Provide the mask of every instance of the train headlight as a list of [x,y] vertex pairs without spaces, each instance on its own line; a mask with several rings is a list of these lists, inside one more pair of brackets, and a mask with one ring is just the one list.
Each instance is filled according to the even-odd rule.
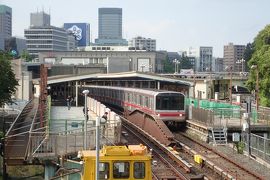
[[182,117],[182,114],[179,114],[180,117]]
[[160,114],[157,115],[160,116]]

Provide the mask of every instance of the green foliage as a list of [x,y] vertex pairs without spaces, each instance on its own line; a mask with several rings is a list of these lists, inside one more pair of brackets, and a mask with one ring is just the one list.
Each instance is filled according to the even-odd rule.
[[246,63],[247,65],[248,63],[252,57],[252,55],[254,52],[254,44],[252,43],[248,43],[246,46],[244,53],[243,58],[245,61],[245,65],[246,67]]
[[191,69],[192,67],[192,65],[188,57],[186,56],[182,56],[181,61],[181,69]]
[[239,154],[243,154],[245,146],[244,142],[238,142],[237,144],[236,142],[237,151]]
[[256,82],[256,73],[258,70],[259,80],[259,89],[260,105],[266,106],[270,107],[270,25],[268,25],[261,31],[259,33],[256,37],[252,45],[253,45],[253,49],[254,51],[251,58],[248,63],[249,69],[253,65],[257,65],[257,68],[253,69],[250,69],[250,73],[249,78],[247,82],[247,85],[250,90],[255,90]]
[[21,58],[25,60],[27,62],[31,62],[33,59],[34,58],[30,56],[32,55],[28,55],[30,54],[25,50],[24,49],[21,55]]
[[174,73],[174,69],[175,71],[174,66],[172,62],[169,62],[168,55],[164,61],[164,73]]
[[4,105],[4,103],[11,102],[11,96],[15,93],[16,89],[16,87],[18,84],[17,80],[15,79],[15,75],[12,70],[11,65],[10,59],[12,58],[9,53],[8,53],[1,51],[0,52],[0,107]]

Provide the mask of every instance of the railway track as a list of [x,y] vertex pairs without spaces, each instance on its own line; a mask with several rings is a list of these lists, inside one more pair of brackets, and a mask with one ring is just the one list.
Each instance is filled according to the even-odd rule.
[[175,141],[182,145],[186,152],[192,156],[194,156],[194,154],[199,154],[203,157],[205,165],[214,170],[218,174],[222,177],[226,179],[243,179],[247,180],[260,179],[265,179],[259,175],[252,172],[233,160],[228,157],[225,156],[208,145],[200,142],[189,137],[183,133],[175,133]]
[[[182,148],[177,149],[177,156],[181,157],[185,162],[190,162],[187,164],[192,165],[188,173],[195,173],[192,175],[197,177],[193,179],[198,179],[200,175],[207,179],[243,179],[247,180],[260,179],[264,179],[259,175],[252,172],[236,162],[225,156],[209,146],[192,139],[182,133],[174,133],[175,137],[175,142],[177,142]],[[200,154],[205,162],[201,165],[195,164],[193,159],[195,154]],[[174,157],[175,155],[169,155],[164,148],[157,154],[164,154],[164,151],[167,157],[169,156]],[[142,138],[141,133],[141,130],[137,129],[135,134],[139,134],[141,135],[135,137],[139,139]],[[180,163],[176,166],[180,166],[185,169],[185,173],[187,172],[183,164],[184,163]],[[151,141],[148,136],[149,143],[156,140],[151,139]],[[159,169],[158,172],[164,172],[164,170]],[[193,178],[187,175],[188,180]],[[146,145],[148,144],[142,141],[140,141]],[[154,146],[158,146],[158,141]],[[154,150],[150,145],[148,146]],[[157,179],[159,179],[158,176],[157,174]],[[152,176],[155,178],[155,175]],[[153,165],[153,169],[155,168]],[[173,160],[176,161],[178,160]],[[167,167],[168,170],[168,166]]]
[[[156,144],[155,144],[145,137],[141,135],[141,131],[140,133],[127,122],[123,121],[124,122],[122,126],[123,126],[124,130],[129,134],[125,136],[129,144],[130,143],[142,143],[148,147],[152,151],[153,159],[153,164],[152,169],[153,179],[190,179],[188,174],[185,169],[183,169],[182,165],[180,165],[168,156],[162,149],[162,147],[160,147]],[[191,167],[192,166],[187,163],[187,167]]]

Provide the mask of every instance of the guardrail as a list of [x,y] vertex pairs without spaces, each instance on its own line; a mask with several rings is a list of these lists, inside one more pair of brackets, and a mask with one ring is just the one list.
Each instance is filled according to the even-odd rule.
[[[267,162],[270,163],[270,139],[260,136],[259,136],[255,134],[251,134],[250,136],[251,142],[250,141],[251,149],[251,154],[262,159]],[[248,150],[248,135],[249,134],[245,133],[243,134],[242,135],[242,140],[245,144],[245,148],[247,152]]]

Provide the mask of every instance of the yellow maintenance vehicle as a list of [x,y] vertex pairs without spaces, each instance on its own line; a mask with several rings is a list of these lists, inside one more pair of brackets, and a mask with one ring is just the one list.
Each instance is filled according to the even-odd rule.
[[[126,146],[105,146],[101,149],[99,157],[99,180],[108,180],[118,179],[125,180],[134,180],[138,179],[143,180],[152,180],[152,174],[151,167],[152,155],[148,151],[146,146],[142,145],[130,145]],[[96,174],[96,151],[94,150],[79,151],[81,157],[83,161],[83,171],[82,180],[95,180]]]

